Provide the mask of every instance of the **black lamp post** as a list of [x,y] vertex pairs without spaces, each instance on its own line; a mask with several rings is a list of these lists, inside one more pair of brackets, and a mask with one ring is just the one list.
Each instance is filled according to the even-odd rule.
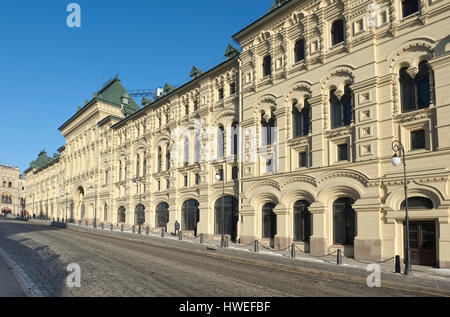
[[136,186],[139,193],[139,213],[134,217],[136,218],[135,220],[138,226],[139,226],[138,231],[141,232],[141,222],[140,224],[141,219],[140,218],[142,210],[141,203],[142,205],[141,198],[141,188],[137,179],[134,182],[133,180],[133,185]]
[[[408,203],[407,184],[406,167],[406,163],[405,150],[403,144],[399,141],[395,141],[392,143],[392,147],[395,153],[391,163],[395,166],[399,166],[402,162],[404,169],[404,180],[405,202],[405,206],[406,216],[405,220],[406,224],[406,255],[405,253],[406,261],[404,275],[411,275],[410,248],[409,226]],[[403,156],[403,160],[396,154],[401,151],[401,156]]]
[[221,247],[224,247],[225,245],[225,208],[224,210],[225,198],[224,188],[225,182],[224,175],[224,171],[223,169],[217,173],[216,176],[216,180],[218,181],[222,180],[223,185],[222,204],[222,228],[221,243]]
[[94,187],[92,185],[89,189],[90,191],[94,190],[94,215],[93,228],[96,228],[97,227],[96,222],[96,192]]

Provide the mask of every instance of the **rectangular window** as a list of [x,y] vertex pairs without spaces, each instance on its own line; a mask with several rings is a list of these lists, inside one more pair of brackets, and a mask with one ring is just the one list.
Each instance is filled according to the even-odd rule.
[[270,76],[272,73],[272,63],[271,56],[269,55],[265,57],[264,56],[263,63],[263,77]]
[[158,181],[158,191],[161,191],[161,181]]
[[424,149],[426,148],[425,135],[425,130],[419,130],[411,132],[411,149],[413,150]]
[[188,177],[186,174],[184,177],[184,187],[188,187]]
[[302,168],[307,167],[307,153],[305,152],[301,152],[303,153],[299,153],[299,167]]
[[236,94],[236,85],[235,83],[231,83],[230,86],[230,96],[232,96]]
[[233,180],[237,180],[239,176],[238,174],[239,174],[238,172],[239,170],[237,166],[234,166],[232,169],[232,178]]
[[219,100],[223,100],[224,98],[224,90],[222,87],[221,90],[220,88],[218,92],[219,94]]
[[346,144],[341,144],[337,146],[338,161],[347,161],[349,160],[348,151],[348,145]]
[[200,184],[200,174],[196,174],[195,177],[195,184],[198,185]]
[[295,50],[295,63],[297,63],[305,59],[305,41],[302,39],[296,42],[294,50]]
[[402,6],[403,18],[405,18],[419,11],[419,1],[417,0],[403,0],[402,2]]
[[12,182],[9,182],[8,185],[9,188],[12,188]]
[[170,188],[170,181],[168,178],[166,181],[166,189],[169,190]]

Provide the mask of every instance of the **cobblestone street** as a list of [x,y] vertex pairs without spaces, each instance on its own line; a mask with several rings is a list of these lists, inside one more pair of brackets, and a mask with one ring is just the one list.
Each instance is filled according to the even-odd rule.
[[[128,296],[217,297],[242,297],[331,296],[417,296],[422,294],[410,291],[403,291],[387,288],[371,289],[364,285],[315,275],[307,275],[254,265],[221,260],[187,250],[181,251],[166,248],[104,235],[94,232],[84,232],[72,229],[58,229],[51,226],[1,219],[0,224],[0,249],[23,270],[34,290],[36,295],[47,296]],[[71,289],[66,286],[67,266],[71,263],[78,263],[81,268],[81,287]]]

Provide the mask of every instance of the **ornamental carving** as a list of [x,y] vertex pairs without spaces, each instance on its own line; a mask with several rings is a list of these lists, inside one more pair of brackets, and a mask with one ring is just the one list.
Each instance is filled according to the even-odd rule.
[[355,179],[366,187],[368,186],[369,180],[366,176],[361,173],[354,171],[345,170],[341,170],[341,171],[330,172],[318,179],[317,183],[320,184],[328,180],[339,177],[343,177]]

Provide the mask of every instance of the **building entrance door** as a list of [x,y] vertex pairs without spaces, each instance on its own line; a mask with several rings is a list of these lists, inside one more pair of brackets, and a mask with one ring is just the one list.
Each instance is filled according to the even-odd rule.
[[432,266],[436,266],[436,226],[435,222],[410,222],[410,234],[411,264],[416,265]]

